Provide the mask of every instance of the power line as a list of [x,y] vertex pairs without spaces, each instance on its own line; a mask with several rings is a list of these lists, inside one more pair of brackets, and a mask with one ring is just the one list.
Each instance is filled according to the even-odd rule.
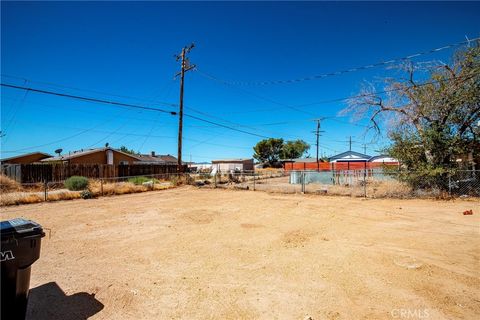
[[284,80],[253,81],[236,81],[220,80],[227,84],[233,85],[248,86],[258,86],[278,84],[293,83],[306,81],[324,78],[332,76],[335,76],[358,71],[405,61],[421,56],[460,46],[466,44],[470,44],[470,42],[480,40],[480,37],[469,39],[470,40],[450,44],[440,47],[425,51],[420,52],[403,57],[396,58],[385,61],[381,61],[376,63],[355,67],[334,72],[319,74],[300,78]]
[[13,110],[13,114],[11,120],[10,118],[10,122],[6,125],[4,129],[10,134],[6,138],[7,141],[11,135],[10,129],[14,130],[18,119],[17,118],[18,114],[23,106],[26,100],[29,91],[25,91],[23,96],[18,106],[15,101],[12,106]]
[[[23,148],[15,150],[2,150],[2,153],[16,153],[35,149],[51,145],[71,139],[90,131],[96,131],[89,128],[70,136],[44,144],[33,146]],[[185,137],[182,139],[196,143],[193,147],[204,144],[216,146],[220,146],[225,148],[234,149],[251,149],[251,147],[235,146],[215,143],[207,142],[212,139],[202,141],[200,140]],[[121,139],[114,140],[117,142],[129,136],[138,137],[142,139],[145,137],[166,138],[175,139],[178,137],[172,136],[164,136],[144,134],[137,134],[129,133],[125,134],[113,132],[112,135],[117,134],[122,135]],[[104,138],[93,145],[87,147],[90,148],[101,141],[106,139]]]
[[[69,105],[69,112],[72,112],[82,114],[87,114],[91,116],[92,114],[105,116],[106,114],[103,112],[96,112],[91,109],[85,109],[82,105],[82,107],[75,105]],[[62,106],[52,104],[42,103],[35,101],[36,102],[29,101],[28,104],[29,107],[34,107],[39,109],[43,108],[54,109],[58,110]],[[145,118],[126,116],[118,114],[116,118],[122,118],[136,121],[147,122],[153,122],[156,120],[149,118]],[[13,98],[2,96],[2,100],[14,100]],[[136,112],[142,115],[144,111],[140,110],[130,110]],[[107,117],[110,118],[111,116],[107,114]]]
[[[90,145],[86,148],[90,148],[95,146],[101,142],[107,139],[111,136],[114,135],[127,125],[128,121],[129,120],[127,120],[118,127],[113,131],[109,133],[101,139]],[[108,144],[108,141],[107,142]]]
[[38,93],[53,95],[62,97],[71,98],[79,100],[92,102],[105,104],[114,105],[125,107],[156,111],[166,113],[173,115],[177,115],[177,112],[156,108],[143,106],[124,103],[119,102],[93,98],[69,94],[50,91],[29,87],[12,85],[12,84],[1,83],[1,86],[17,89],[25,90]]
[[11,151],[1,151],[4,153],[14,153],[19,152],[26,151],[39,148],[42,147],[48,146],[74,138],[101,126],[105,124],[114,120],[113,116],[111,119],[105,122],[103,122],[90,128],[83,130],[82,131],[64,138],[49,142],[44,144],[28,147],[15,150]]
[[207,73],[200,71],[197,67],[196,71],[201,75],[208,79],[218,82],[229,87],[233,87],[238,90],[247,94],[266,101],[286,108],[291,109],[298,112],[304,113],[309,115],[316,116],[316,115],[310,112],[303,110],[297,108],[297,107],[276,101],[272,99],[252,92],[244,89],[243,88],[239,88],[231,84],[226,81]]
[[261,135],[233,127],[218,123],[204,119],[188,114],[183,114],[187,117],[200,121],[216,125],[217,126],[229,129],[235,131],[241,132],[246,134],[263,138],[269,138],[269,137]]
[[[219,120],[233,125],[239,127],[249,128],[254,130],[258,130],[271,134],[280,135],[284,135],[284,133],[279,133],[274,131],[262,129],[262,128],[258,129],[257,127],[267,126],[272,124],[268,124],[262,125],[264,124],[254,125],[249,125],[241,124],[227,120],[217,116],[211,115],[207,113],[198,110],[191,107],[185,107],[196,113],[201,114],[207,117]],[[304,120],[300,121],[304,123]],[[262,136],[260,137],[264,137],[266,136]]]
[[[295,105],[295,108],[302,108],[320,104],[330,104],[332,103],[346,101],[357,98],[374,96],[382,94],[390,93],[398,91],[431,85],[462,79],[467,80],[474,77],[476,73],[472,73],[474,74],[469,75],[454,77],[445,78],[407,86],[399,88],[395,88],[372,92],[370,93],[360,94],[331,99],[323,100],[315,102],[305,104]],[[231,112],[236,114],[249,113],[276,111],[279,109],[286,109],[287,107],[282,108],[280,107],[273,108],[267,108],[237,112]],[[352,125],[356,126],[369,127],[364,125],[355,124],[348,122],[343,122],[343,123]],[[329,118],[334,121],[341,122],[340,120],[333,119],[334,117]]]
[[[76,96],[70,94],[66,94],[62,93],[31,88],[23,86],[17,86],[9,84],[2,84],[2,86],[15,88],[18,89],[22,89],[27,91],[33,91],[39,93],[52,94],[64,97],[75,98],[81,98],[82,100],[86,100],[94,102],[113,104],[124,106],[135,107],[148,110],[160,111],[160,109],[147,107],[143,106],[136,106],[128,104],[122,103],[116,103],[112,101],[107,101],[99,99]],[[52,85],[61,88],[65,88],[109,95],[117,97],[120,97],[142,101],[148,101],[156,103],[163,104],[171,106],[178,107],[178,104],[163,102],[155,100],[150,100],[108,93],[96,90],[81,89],[74,87],[66,86],[49,82],[43,82],[31,80],[28,80],[30,82]],[[209,117],[215,118],[219,120],[229,122],[239,126],[252,128],[252,127],[240,124],[223,119],[200,111],[190,107],[185,106],[186,108]],[[25,78],[3,74],[1,75],[4,76],[17,79],[21,79],[27,81]],[[245,133],[243,130],[239,132]],[[216,123],[215,126],[219,126]],[[42,105],[47,105],[43,104],[39,104]],[[167,112],[171,113],[170,111]]]
[[[93,102],[104,103],[123,106],[132,108],[136,108],[156,111],[165,112],[175,115],[177,113],[173,112],[160,109],[128,104],[123,103],[90,98],[55,92],[19,86],[15,86],[1,83],[2,86],[9,87],[31,91],[39,93],[55,95],[70,98],[78,99]],[[228,129],[246,134],[263,138],[269,138],[269,137],[244,130],[238,129],[234,127],[215,122],[191,115],[185,113],[185,116],[220,127],[226,128]],[[448,81],[463,78],[461,77],[457,77],[455,78],[451,78],[439,80],[416,85],[417,87],[430,84],[438,83],[442,81]],[[61,141],[70,139],[74,137],[83,133],[83,132],[52,142],[52,144]],[[357,97],[367,96],[377,94],[380,92],[361,95],[357,95]],[[384,90],[383,92],[396,91],[400,89]],[[331,120],[340,122],[339,120],[331,118]],[[41,145],[39,146],[32,147],[29,149],[43,146],[45,145]],[[24,149],[15,150],[20,151],[25,150],[25,147]],[[240,126],[244,126],[245,125],[236,124]],[[349,98],[341,98],[345,100]],[[228,120],[223,120],[229,122]],[[202,114],[209,115],[204,113]]]
[[[140,101],[149,102],[153,102],[157,104],[174,107],[178,107],[178,104],[156,100],[155,98],[150,99],[146,99],[135,97],[124,95],[115,94],[102,91],[87,89],[64,85],[50,82],[39,81],[28,79],[18,76],[10,75],[2,73],[0,76],[15,79],[23,80],[26,82],[32,83],[43,84],[48,86],[52,86],[64,89],[71,89],[77,91],[81,91],[110,96]],[[173,84],[174,83],[171,79],[165,87]]]
[[[120,102],[103,100],[101,99],[92,98],[81,96],[50,91],[30,87],[18,86],[9,84],[1,83],[1,86],[17,89],[25,90],[43,94],[47,94],[57,96],[76,99],[84,101],[107,104],[139,109],[156,111],[176,115],[177,113],[173,111],[169,111],[157,108],[128,104]],[[268,138],[268,137],[243,130],[239,129],[219,123],[208,120],[193,115],[187,114],[183,114],[187,117],[211,124],[221,127],[251,135],[260,137],[264,138]]]

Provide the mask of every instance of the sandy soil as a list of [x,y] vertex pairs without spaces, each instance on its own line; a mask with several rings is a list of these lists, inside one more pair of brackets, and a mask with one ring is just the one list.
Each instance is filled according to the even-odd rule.
[[[421,200],[374,200],[294,194],[284,195],[250,191],[212,190],[183,187],[177,189],[88,200],[77,200],[2,208],[1,220],[21,216],[36,220],[47,228],[40,260],[33,265],[28,319],[215,319],[402,319],[478,319],[480,312],[480,202],[470,200],[445,201]],[[463,216],[462,211],[473,208],[474,216]]]

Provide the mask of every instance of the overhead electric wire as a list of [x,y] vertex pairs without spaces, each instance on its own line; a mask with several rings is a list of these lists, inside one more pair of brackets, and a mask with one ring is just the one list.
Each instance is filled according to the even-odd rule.
[[[62,97],[71,98],[77,99],[85,101],[115,105],[126,107],[142,109],[156,111],[176,115],[177,113],[173,111],[169,111],[157,108],[135,105],[118,102],[92,98],[61,93],[28,87],[12,85],[10,84],[1,83],[1,86],[18,89],[30,91],[38,93],[53,95]],[[268,138],[268,137],[229,126],[219,123],[208,120],[188,114],[184,114],[184,116],[201,121],[212,124],[232,130],[255,136],[264,138]]]
[[[325,104],[346,101],[357,98],[373,96],[409,89],[417,87],[421,87],[425,86],[430,85],[462,79],[467,80],[474,77],[475,73],[474,74],[462,76],[445,78],[421,83],[416,83],[415,85],[411,85],[399,88],[395,88],[378,91],[342,97],[324,100],[319,101],[305,104],[295,105],[295,108],[302,108],[319,104]],[[236,114],[264,112],[275,111],[279,109],[285,109],[288,107],[279,108],[278,106],[273,108],[266,108],[260,109],[250,110],[239,112],[231,112]]]
[[1,86],[17,89],[25,90],[38,93],[53,95],[62,97],[71,98],[84,101],[99,103],[105,104],[114,105],[125,107],[156,111],[158,112],[167,113],[175,116],[178,112],[156,108],[144,106],[130,104],[119,102],[93,98],[57,92],[45,90],[29,87],[13,85],[11,84],[1,83]]
[[205,72],[196,69],[197,72],[204,77],[205,77],[211,80],[216,81],[220,83],[229,87],[233,87],[238,90],[244,93],[274,104],[287,108],[291,109],[298,112],[304,113],[309,115],[316,116],[316,114],[303,110],[299,109],[294,106],[288,104],[282,103],[267,97],[260,95],[257,94],[234,85],[230,84],[224,80],[220,79],[219,78]]
[[[27,81],[30,83],[44,84],[44,85],[56,87],[65,89],[71,89],[77,91],[81,91],[110,96],[140,101],[149,102],[153,102],[157,104],[174,107],[178,107],[178,104],[156,100],[156,97],[152,99],[146,99],[135,97],[130,96],[111,93],[95,90],[81,88],[54,83],[50,82],[38,81],[24,78],[24,77],[17,76],[5,74],[2,73],[1,76],[9,78],[22,80]],[[167,83],[165,87],[169,86],[174,82],[170,80]]]
[[105,122],[103,122],[90,128],[83,130],[82,131],[64,138],[49,142],[44,144],[28,147],[15,150],[7,151],[2,150],[2,153],[15,153],[19,152],[26,151],[42,147],[48,146],[74,138],[92,130],[104,124],[114,120],[116,118],[112,117],[111,119]]
[[[91,98],[56,92],[21,86],[16,86],[14,85],[1,83],[2,86],[45,94],[47,94],[93,102],[120,106],[168,113],[175,115],[176,112],[155,108],[143,106],[129,104],[118,102],[99,99]],[[269,137],[230,126],[212,121],[188,114],[184,116],[200,121],[246,134],[263,138],[269,138]],[[54,141],[50,143],[27,148],[20,149],[13,151],[3,151],[6,152],[17,152],[36,148],[67,140],[82,134],[91,130],[92,129],[88,129],[68,137]],[[366,94],[362,94],[345,98],[341,98],[341,100],[345,100],[357,97],[371,96],[371,95],[401,90],[405,88],[398,88],[400,89],[383,90],[385,91]],[[430,82],[422,83],[416,85],[417,87],[461,78],[462,77],[455,77],[457,78],[442,79]],[[229,120],[221,120],[225,122]]]
[[127,120],[118,127],[113,131],[109,133],[101,139],[90,145],[86,148],[91,148],[97,145],[101,142],[107,139],[111,136],[116,134],[118,132],[128,124],[128,120]]
[[[69,105],[69,112],[72,112],[80,114],[87,114],[91,116],[93,114],[106,116],[105,112],[96,112],[91,109],[85,109],[85,107],[81,107],[77,105]],[[33,102],[29,101],[28,104],[29,107],[44,108],[53,109],[57,109],[61,107],[61,105],[57,105],[38,102],[37,101]],[[129,120],[145,122],[154,122],[155,120],[150,118],[130,117],[132,116],[117,115],[117,118],[129,119]],[[140,114],[147,111],[131,109],[127,109]],[[2,100],[14,100],[13,98],[7,97],[2,96]],[[111,116],[107,115],[108,119]]]
[[261,135],[233,127],[218,123],[204,119],[197,117],[196,116],[184,113],[184,116],[187,117],[200,121],[216,125],[217,126],[229,129],[235,131],[241,132],[246,134],[263,138],[270,138],[267,136]]
[[466,44],[470,44],[470,42],[480,40],[480,37],[476,37],[478,38],[468,39],[468,40],[450,44],[440,47],[420,52],[406,56],[361,66],[328,73],[319,74],[300,78],[283,80],[250,81],[234,81],[224,80],[218,79],[228,84],[232,85],[249,86],[259,86],[277,84],[293,83],[306,81],[324,78],[368,69],[391,64],[405,61],[421,56],[460,46]]
[[18,120],[17,118],[20,111],[24,105],[27,97],[28,95],[28,91],[25,91],[23,96],[20,101],[18,105],[17,105],[16,101],[14,102],[12,106],[13,110],[13,114],[11,118],[10,117],[10,122],[5,126],[3,131],[5,132],[5,131],[9,133],[4,142],[8,141],[10,136],[11,136],[11,132],[10,129],[14,130],[16,124]]

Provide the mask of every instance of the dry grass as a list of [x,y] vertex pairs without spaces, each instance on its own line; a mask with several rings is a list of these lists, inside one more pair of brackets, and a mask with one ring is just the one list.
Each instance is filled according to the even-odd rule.
[[80,194],[79,192],[63,191],[62,192],[56,193],[48,194],[48,200],[51,201],[67,200],[78,199],[80,198]]
[[[101,184],[99,180],[90,180],[89,185],[89,189],[92,193],[94,197],[101,196],[118,195],[143,192],[155,190],[164,190],[185,183],[186,181],[181,180],[169,182],[170,181],[162,181],[151,186],[145,185],[138,185],[128,182],[106,183],[103,184],[103,193]],[[0,196],[0,206],[5,206],[14,205],[35,203],[44,201],[43,188],[36,188],[22,189],[21,186],[14,181],[5,177],[6,181],[9,185],[8,192],[3,192],[3,187]],[[70,200],[82,198],[80,192],[64,190],[52,191],[48,192],[48,201]]]
[[40,196],[36,194],[27,193],[23,193],[19,192],[20,193],[12,193],[8,194],[2,193],[0,197],[0,205],[2,206],[15,205],[24,204],[28,204],[42,202],[43,198]]
[[[35,193],[29,192],[13,192],[11,193],[2,193],[0,197],[0,206],[27,204],[36,203],[44,201],[44,194],[36,192]],[[71,200],[80,198],[80,192],[63,191],[61,192],[48,193],[48,201]]]
[[2,174],[0,176],[0,191],[2,192],[6,192],[21,191],[21,185],[14,180]]
[[371,195],[376,198],[406,198],[412,196],[412,188],[406,184],[395,180],[389,181],[376,181],[367,183],[367,194]]
[[135,193],[144,192],[154,190],[161,190],[166,189],[172,186],[172,184],[163,182],[155,183],[152,187],[144,185],[136,185],[132,183],[128,182],[106,183],[103,184],[103,192],[102,187],[100,180],[91,180],[89,184],[89,188],[94,196],[107,195],[117,195]]
[[[374,198],[407,198],[412,196],[412,189],[407,185],[398,181],[392,180],[390,181],[377,181],[367,182],[366,191],[368,196]],[[334,185],[329,187],[327,193],[329,195],[353,196],[354,197],[363,197],[365,191],[363,185],[357,184],[359,185],[352,186]]]

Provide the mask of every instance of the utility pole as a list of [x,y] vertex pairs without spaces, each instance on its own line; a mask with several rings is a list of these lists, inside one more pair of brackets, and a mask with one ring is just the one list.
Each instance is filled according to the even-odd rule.
[[367,143],[366,145],[365,143],[363,144],[364,154],[366,154]]
[[186,72],[195,68],[195,65],[190,65],[187,57],[186,56],[194,47],[193,42],[190,46],[186,46],[182,48],[181,54],[175,56],[176,61],[181,61],[181,72],[177,73],[175,77],[180,75],[180,86],[179,109],[179,118],[178,141],[178,171],[183,172],[182,157],[182,144],[183,122],[183,106],[184,84],[184,76]]
[[317,167],[317,171],[319,171],[319,137],[321,132],[325,132],[320,130],[320,122],[325,118],[318,118],[313,120],[317,122],[317,126],[315,131],[312,132],[315,133],[316,137],[316,157]]
[[352,136],[349,136],[349,151],[353,150],[352,149]]

